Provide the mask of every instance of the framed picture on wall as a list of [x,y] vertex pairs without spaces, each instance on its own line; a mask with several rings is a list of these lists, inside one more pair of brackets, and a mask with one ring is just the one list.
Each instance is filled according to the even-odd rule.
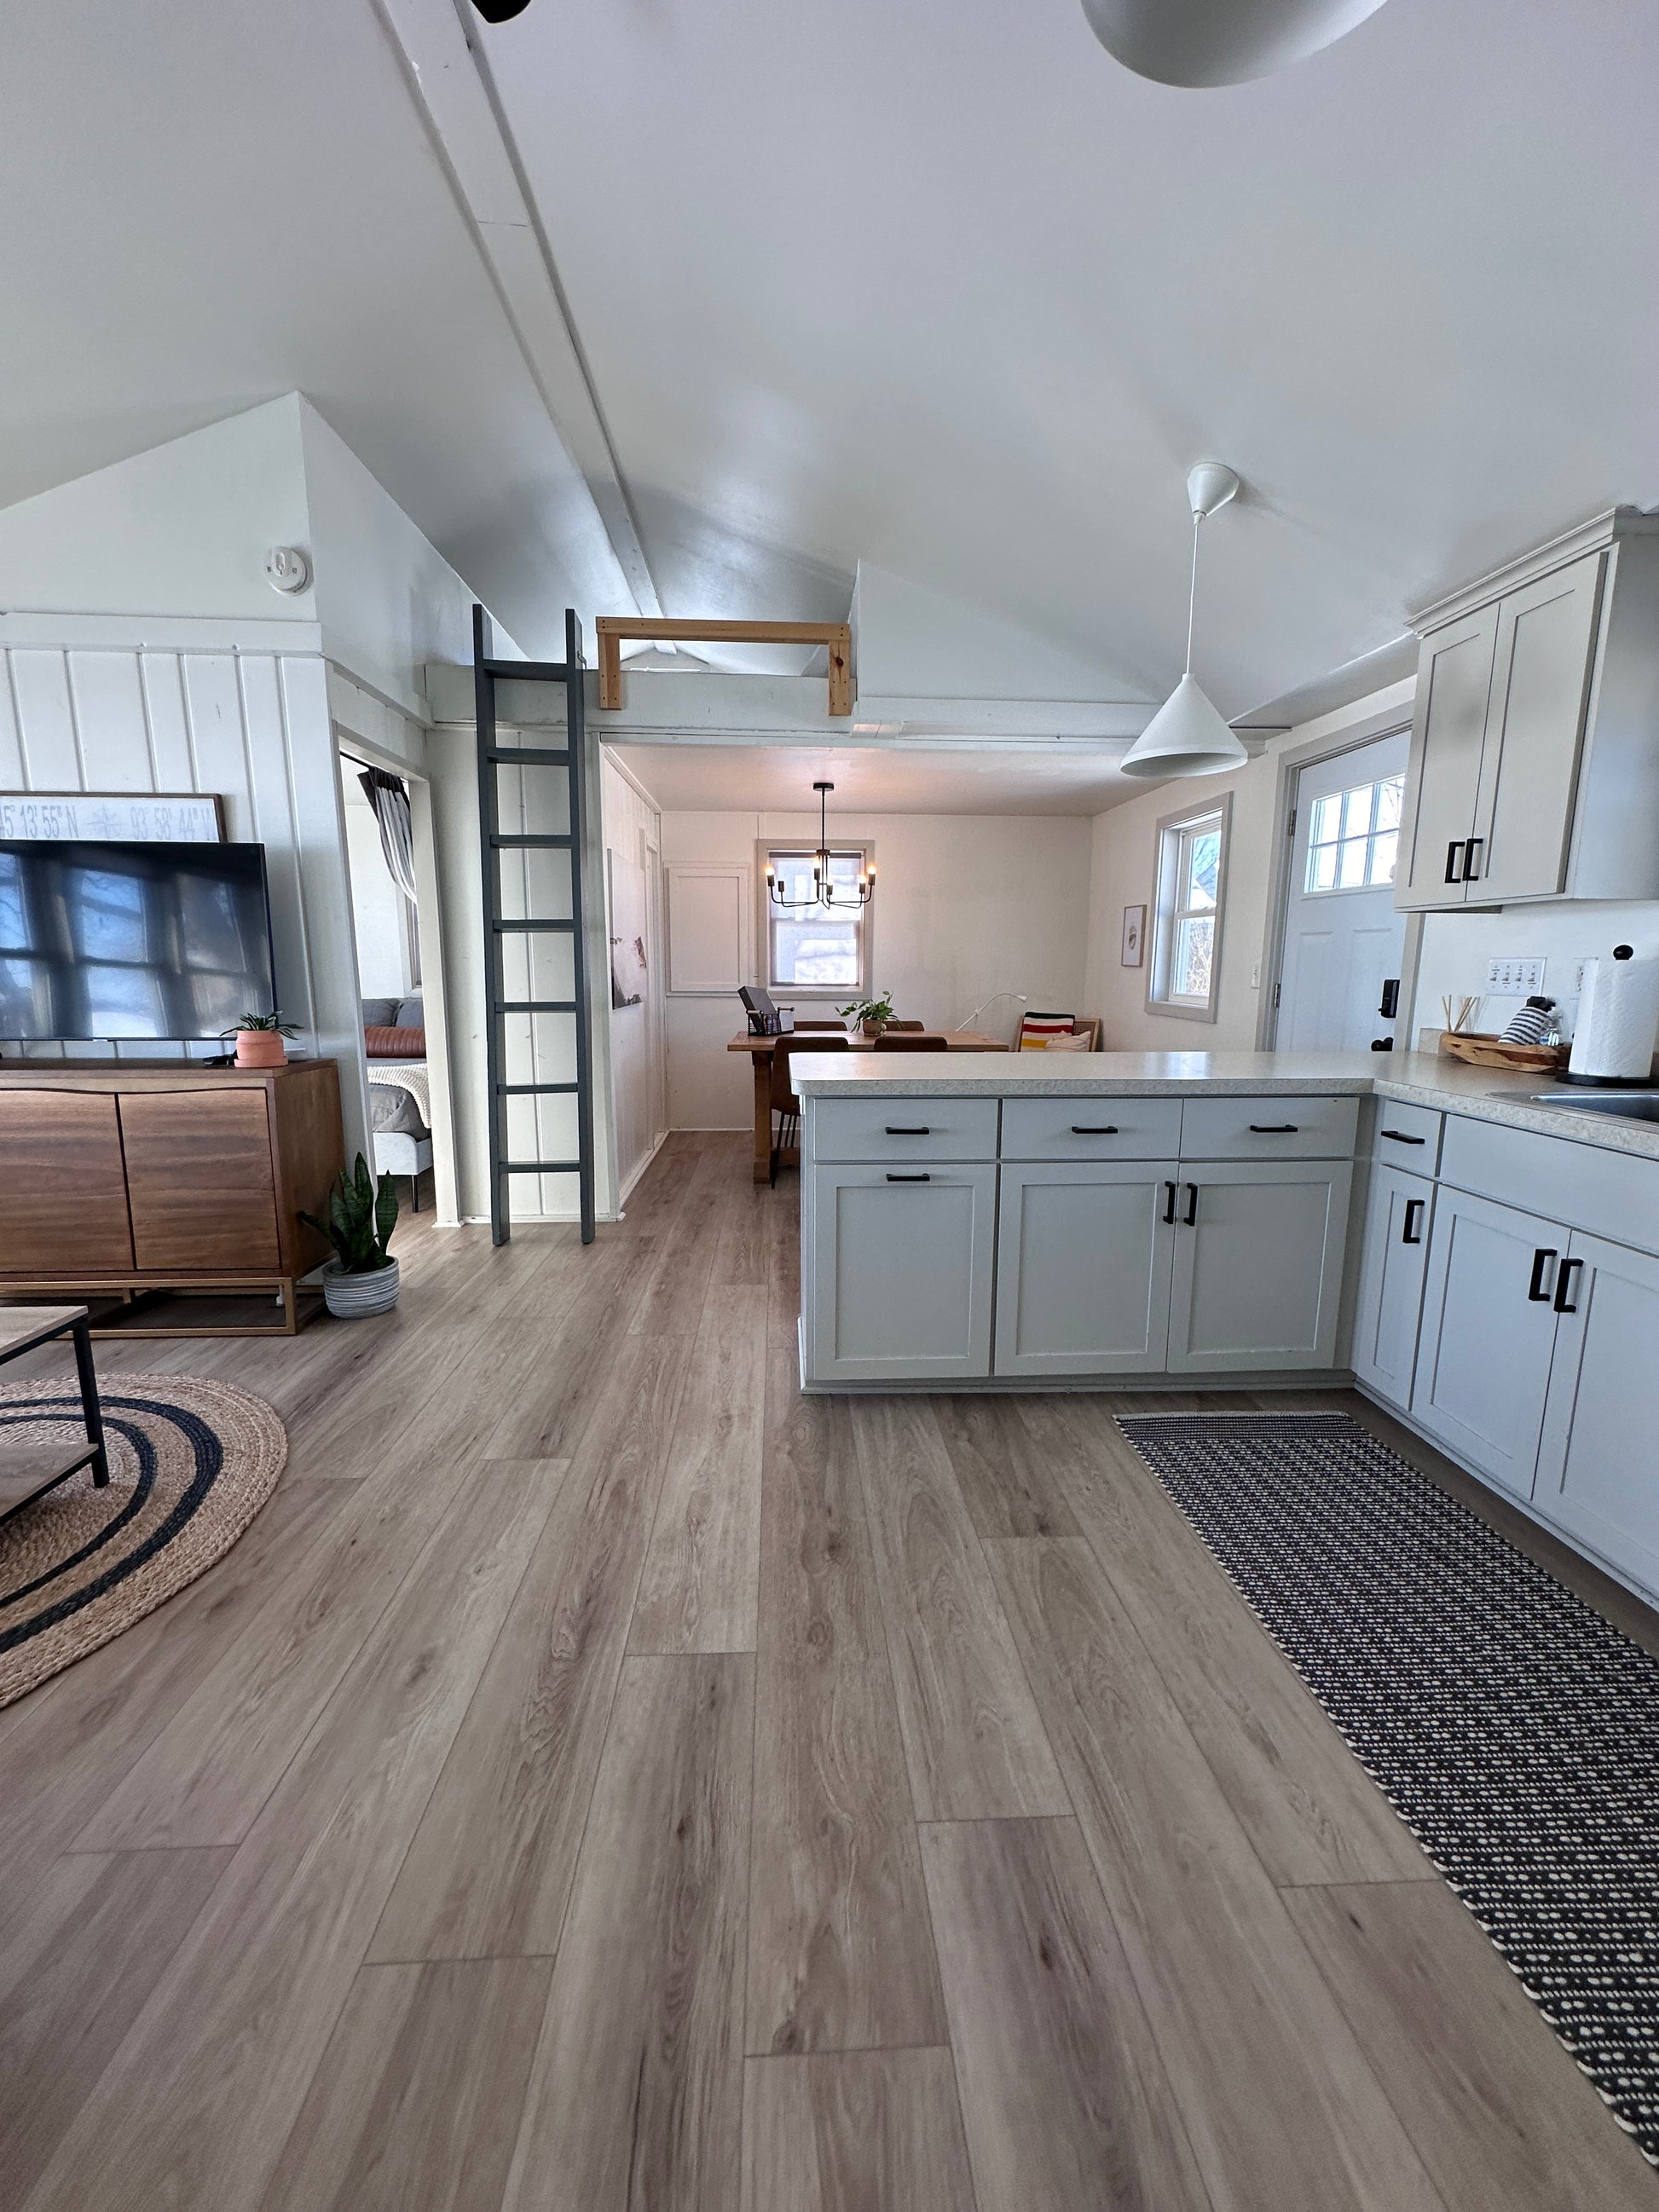
[[1122,939],[1121,964],[1127,968],[1139,968],[1143,964],[1145,955],[1145,938],[1147,908],[1145,903],[1126,907],[1123,912]]

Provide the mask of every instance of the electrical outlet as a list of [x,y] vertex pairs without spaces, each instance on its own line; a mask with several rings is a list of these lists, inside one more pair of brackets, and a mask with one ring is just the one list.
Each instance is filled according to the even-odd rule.
[[1541,994],[1547,962],[1540,958],[1510,957],[1489,959],[1486,972],[1486,992],[1492,995],[1524,997]]

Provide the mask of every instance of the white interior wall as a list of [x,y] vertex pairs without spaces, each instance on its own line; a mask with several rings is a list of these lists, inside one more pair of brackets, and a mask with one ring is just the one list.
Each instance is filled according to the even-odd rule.
[[[609,1023],[617,1187],[623,1200],[665,1133],[666,1103],[662,947],[648,941],[648,979],[642,1004],[611,1009]],[[604,748],[601,751],[602,812],[605,852],[623,855],[641,867],[646,877],[648,931],[653,896],[660,897],[661,816],[659,808]],[[609,995],[608,972],[595,985]]]
[[1486,965],[1492,957],[1537,957],[1547,963],[1542,989],[1560,1004],[1569,1035],[1577,1014],[1576,968],[1583,957],[1610,956],[1615,945],[1629,942],[1640,957],[1659,957],[1659,904],[1557,901],[1488,911],[1428,916],[1425,921],[1413,1029],[1441,1025],[1443,997],[1480,996],[1482,1000],[1473,1025],[1486,1031],[1501,1030],[1524,1000],[1516,995],[1485,994]]
[[[879,885],[872,909],[874,988],[890,991],[897,1013],[934,1027],[959,1025],[981,1001],[1004,989],[1026,994],[1033,1006],[1092,1013],[1085,987],[1085,938],[1090,887],[1090,823],[1082,817],[848,815],[831,817],[831,838],[868,842],[875,848]],[[675,1127],[748,1127],[752,1123],[752,1082],[750,1060],[726,1050],[744,1020],[735,994],[708,997],[670,994],[666,1000],[669,1125]],[[758,888],[753,876],[757,841],[817,843],[817,815],[676,812],[662,815],[664,864],[732,862],[750,870],[753,981],[763,981],[764,943]],[[1012,1035],[1019,1009],[1006,1000],[988,1010],[985,1023]],[[781,994],[805,1010],[811,994],[799,990]],[[825,1010],[852,994],[833,992],[818,1002]]]
[[[1395,708],[1408,715],[1415,682],[1406,682],[1371,695],[1320,720],[1297,726],[1273,740],[1261,755],[1232,775],[1170,782],[1093,818],[1086,991],[1091,1010],[1102,1013],[1103,1048],[1143,1051],[1220,1051],[1255,1049],[1270,904],[1276,892],[1275,817],[1282,756],[1310,743],[1329,739],[1334,750],[1347,731]],[[1149,1012],[1145,1002],[1149,969],[1121,965],[1123,908],[1136,904],[1154,905],[1158,822],[1172,811],[1230,792],[1233,794],[1231,838],[1228,859],[1218,1018],[1212,1025]]]

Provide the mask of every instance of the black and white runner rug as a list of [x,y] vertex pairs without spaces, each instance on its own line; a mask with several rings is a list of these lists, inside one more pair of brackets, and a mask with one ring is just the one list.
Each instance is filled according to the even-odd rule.
[[1651,2161],[1659,2166],[1659,1663],[1480,1519],[1344,1414],[1123,1417],[1120,1426],[1307,1683],[1365,1768],[1498,1948],[1575,2059]]

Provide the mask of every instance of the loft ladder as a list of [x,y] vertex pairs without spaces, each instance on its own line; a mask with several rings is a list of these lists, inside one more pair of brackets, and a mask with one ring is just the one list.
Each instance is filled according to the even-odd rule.
[[[473,640],[483,900],[489,1184],[492,1242],[499,1247],[510,1238],[509,1178],[516,1175],[574,1174],[578,1177],[581,1243],[594,1242],[594,1171],[589,995],[583,901],[584,668],[580,626],[574,610],[566,611],[566,657],[562,663],[494,659],[491,620],[483,605],[474,605]],[[506,1017],[574,1016],[574,1080],[507,1082]],[[565,689],[566,742],[562,747],[499,744],[495,687],[501,682],[562,684]],[[577,1153],[574,1158],[513,1158],[507,1151],[507,1101],[514,1097],[571,1096],[576,1100]],[[526,960],[532,995],[507,999],[504,958],[507,941],[514,937],[565,936],[571,939],[573,995],[566,1000],[535,996],[535,959]],[[533,850],[562,850],[569,854],[568,912],[547,915],[533,912],[538,871],[527,870],[524,914],[503,914],[501,856]],[[501,831],[500,771],[505,767],[523,772],[526,817],[532,777],[563,773],[568,792],[566,830]],[[532,1074],[537,1066],[533,1027],[528,1063]]]

